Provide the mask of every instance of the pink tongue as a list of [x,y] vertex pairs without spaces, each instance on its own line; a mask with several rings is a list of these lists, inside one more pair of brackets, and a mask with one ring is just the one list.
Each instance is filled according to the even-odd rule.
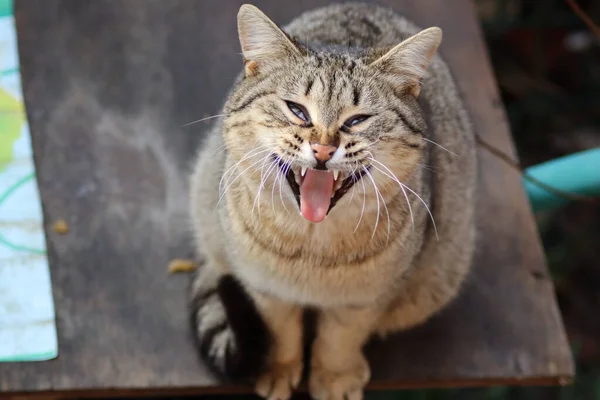
[[325,219],[330,203],[333,191],[334,181],[333,173],[329,171],[316,170],[312,169],[308,169],[300,186],[301,204],[301,212],[304,217],[311,222],[318,223]]

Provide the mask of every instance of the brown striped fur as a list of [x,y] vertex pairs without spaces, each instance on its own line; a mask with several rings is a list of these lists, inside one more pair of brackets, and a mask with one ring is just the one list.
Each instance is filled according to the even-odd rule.
[[[197,160],[191,183],[191,210],[198,249],[205,263],[193,285],[192,296],[198,298],[225,276],[235,277],[249,294],[271,337],[266,368],[256,382],[257,393],[269,399],[287,399],[298,382],[305,361],[310,367],[309,388],[313,397],[321,399],[359,399],[369,378],[369,368],[361,349],[371,334],[385,334],[420,324],[447,305],[456,295],[469,270],[474,246],[474,191],[476,183],[476,155],[471,125],[447,66],[436,53],[442,31],[435,27],[423,31],[389,9],[351,2],[306,12],[281,30],[254,6],[242,6],[237,18],[245,68],[225,102],[223,120],[215,124]],[[371,169],[335,205],[324,222],[309,223],[299,213],[298,203],[283,173],[288,165],[297,174],[301,167],[315,168],[316,162],[306,145],[316,141],[343,149],[325,165],[344,174],[366,167]],[[235,334],[228,330],[225,314],[212,299],[210,311],[198,304],[194,310],[197,336],[208,350],[206,360],[227,373],[227,357],[240,349]],[[317,332],[310,360],[302,360],[302,310],[308,307],[318,309]],[[304,105],[313,123],[305,124],[286,106],[286,100]],[[372,116],[354,127],[344,127],[344,121],[358,113]],[[278,167],[273,154],[285,162],[283,169]],[[408,187],[404,191],[391,175]]]

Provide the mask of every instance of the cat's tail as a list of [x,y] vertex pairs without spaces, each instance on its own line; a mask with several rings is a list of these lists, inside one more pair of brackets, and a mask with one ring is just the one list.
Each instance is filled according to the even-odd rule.
[[191,290],[191,313],[193,333],[198,345],[201,357],[206,365],[222,379],[239,381],[256,378],[264,368],[269,349],[270,337],[267,327],[258,312],[251,298],[237,280],[231,275],[216,276],[202,266],[195,277]]

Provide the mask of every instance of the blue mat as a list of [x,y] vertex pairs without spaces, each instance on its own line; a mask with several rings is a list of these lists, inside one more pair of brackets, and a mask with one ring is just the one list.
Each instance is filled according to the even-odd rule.
[[35,168],[32,155],[31,139],[23,105],[15,27],[11,0],[0,0],[0,362],[13,361],[38,361],[56,358],[58,351],[54,310],[49,269],[47,258],[40,197],[35,177]]

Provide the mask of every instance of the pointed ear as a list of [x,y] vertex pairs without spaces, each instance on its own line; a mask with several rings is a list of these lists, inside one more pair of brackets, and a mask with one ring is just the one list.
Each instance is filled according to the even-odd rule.
[[416,34],[405,40],[393,48],[384,55],[370,64],[373,67],[383,69],[387,72],[401,75],[403,79],[402,84],[416,97],[419,95],[422,81],[426,75],[427,69],[441,42],[442,36],[442,30],[437,27],[431,27]]
[[285,57],[300,55],[300,51],[292,42],[286,34],[261,11],[257,7],[247,4],[243,4],[240,9],[237,16],[239,38],[243,55],[246,75],[249,76],[259,73],[260,69]]

